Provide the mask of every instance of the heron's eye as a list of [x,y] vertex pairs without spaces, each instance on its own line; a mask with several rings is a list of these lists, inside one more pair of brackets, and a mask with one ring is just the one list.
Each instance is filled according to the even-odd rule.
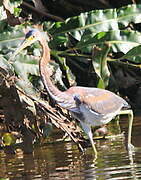
[[36,37],[33,35],[29,37],[26,39],[30,40],[30,41],[34,39]]

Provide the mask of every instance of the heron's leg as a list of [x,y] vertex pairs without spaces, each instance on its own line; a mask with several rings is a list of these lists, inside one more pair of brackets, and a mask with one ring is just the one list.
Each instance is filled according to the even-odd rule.
[[128,147],[131,147],[132,146],[131,143],[132,127],[133,123],[133,111],[131,110],[123,110],[122,112],[121,110],[119,114],[128,114],[129,123],[128,132]]
[[91,130],[91,126],[81,121],[80,123],[81,123],[82,128],[88,137],[92,146],[95,156],[96,159],[97,157],[97,152],[94,141],[93,140],[93,135]]

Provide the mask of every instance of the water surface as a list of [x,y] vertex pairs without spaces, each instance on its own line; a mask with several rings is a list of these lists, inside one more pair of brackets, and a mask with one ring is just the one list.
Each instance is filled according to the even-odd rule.
[[[5,179],[14,180],[31,180],[29,179],[38,180],[63,180],[67,179],[76,180],[80,180],[84,179],[91,180],[103,180],[107,179],[112,180],[118,180],[131,179],[135,180],[137,179],[141,179],[141,121],[141,117],[135,117],[134,120],[134,124],[132,138],[132,142],[136,148],[135,148],[133,152],[128,153],[126,146],[126,141],[127,137],[123,135],[119,137],[115,137],[105,140],[97,140],[96,144],[98,152],[98,159],[94,162],[93,152],[91,148],[87,148],[86,152],[83,154],[78,150],[76,145],[72,142],[61,142],[55,143],[40,147],[36,147],[32,155],[23,155],[21,151],[19,150],[16,155],[9,155],[4,153],[4,151],[0,151],[0,177]],[[126,135],[128,128],[127,124],[128,120],[125,118],[120,119],[120,128],[115,124],[117,123],[112,123],[110,129],[112,134],[115,133],[119,133],[124,131]]]

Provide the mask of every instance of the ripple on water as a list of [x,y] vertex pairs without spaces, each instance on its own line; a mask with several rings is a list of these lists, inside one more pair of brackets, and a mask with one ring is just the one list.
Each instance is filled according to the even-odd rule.
[[[137,126],[140,124],[140,117],[135,122],[135,134],[133,130],[133,144],[138,146],[133,153],[129,154],[126,148],[124,138],[118,139],[112,139],[101,141],[95,141],[98,149],[98,157],[95,163],[94,160],[92,148],[88,148],[85,154],[80,153],[77,148],[73,143],[62,143],[64,142],[50,144],[50,145],[42,147],[36,147],[33,155],[28,155],[19,154],[13,155],[7,155],[2,151],[0,151],[0,178],[7,178],[15,180],[27,179],[28,180],[33,179],[38,180],[45,179],[54,180],[81,180],[85,179],[90,180],[106,180],[104,179],[110,180],[141,179],[141,145],[140,141],[141,137],[141,126]],[[127,123],[125,127],[121,127],[127,132]],[[127,121],[127,118],[122,125]]]

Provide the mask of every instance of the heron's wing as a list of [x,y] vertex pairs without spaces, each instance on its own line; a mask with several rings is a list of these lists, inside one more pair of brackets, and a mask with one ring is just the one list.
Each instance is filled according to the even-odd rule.
[[78,107],[81,103],[88,107],[90,110],[100,114],[105,114],[112,113],[120,109],[125,105],[123,104],[127,104],[127,102],[123,99],[115,94],[109,91],[101,89],[95,88],[76,87],[72,87],[72,88],[68,90],[70,91],[74,98],[76,107]]
[[90,96],[90,94],[85,97],[83,101],[84,104],[88,105],[88,106],[91,110],[101,114],[104,114],[111,113],[118,110],[118,109],[122,108],[123,104],[122,100],[117,96],[110,96],[112,95],[106,92],[105,93],[101,95],[95,96],[91,94]]

